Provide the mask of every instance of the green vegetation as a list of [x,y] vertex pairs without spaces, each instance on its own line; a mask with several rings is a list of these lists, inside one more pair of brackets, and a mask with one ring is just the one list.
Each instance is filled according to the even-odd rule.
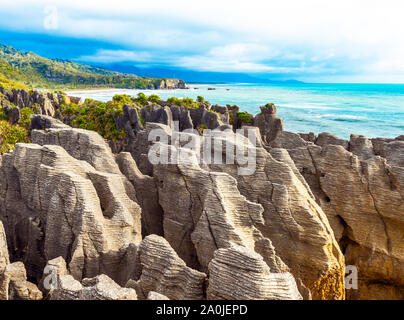
[[161,99],[160,98],[158,95],[153,94],[148,97],[148,101],[154,102],[155,103],[159,103]]
[[125,74],[105,69],[82,64],[67,60],[53,59],[48,59],[35,54],[31,52],[23,52],[12,47],[0,44],[0,74],[4,80],[0,79],[0,86],[3,81],[6,87],[10,87],[6,81],[18,81],[12,87],[25,86],[46,88],[50,89],[65,88],[113,87],[116,88],[130,88],[153,89],[159,88],[164,79],[141,77],[131,74]]
[[143,93],[138,93],[137,98],[135,98],[135,101],[142,106],[145,106],[147,101],[148,101],[148,100],[147,96]]
[[188,108],[197,108],[199,107],[197,103],[191,98],[187,97],[181,99],[176,97],[172,97],[166,100],[168,101],[166,102],[170,103]]
[[114,96],[112,100],[114,100],[113,101],[123,105],[124,104],[132,105],[134,104],[133,100],[131,96],[126,94],[118,95],[119,94],[115,95]]
[[8,117],[6,115],[3,111],[1,107],[0,110],[0,121],[8,121]]
[[239,112],[238,111],[237,116],[243,123],[250,124],[252,123],[253,116],[251,115],[247,112]]
[[143,117],[142,117],[139,109],[137,109],[138,116],[141,123],[144,128],[146,125],[146,123]]
[[198,126],[197,129],[197,131],[200,132],[198,133],[202,135],[204,130],[209,128],[207,126],[206,124],[202,124]]
[[27,107],[25,108],[20,109],[20,116],[19,125],[24,128],[29,132],[31,129],[31,121],[30,116],[34,114],[34,111],[30,108]]
[[18,124],[13,125],[8,122],[8,118],[0,107],[0,154],[6,153],[12,150],[16,143],[30,143],[29,136],[31,119],[30,121],[30,115],[34,113],[31,108],[24,108],[20,110],[20,119]]
[[[0,87],[10,90],[14,88],[19,89],[24,89],[28,90],[29,88],[29,87],[20,82],[7,79],[4,75],[0,73]],[[1,67],[1,63],[0,65]],[[1,73],[1,69],[0,71]]]
[[26,143],[30,142],[29,137],[28,139],[29,133],[25,128],[18,125],[10,125],[7,121],[1,120],[0,123],[0,154],[6,153],[12,150],[16,143]]
[[73,103],[61,105],[61,111],[62,115],[70,117],[72,126],[79,128],[96,131],[103,137],[106,139],[110,139],[115,140],[124,138],[125,134],[124,131],[117,129],[114,118],[119,115],[123,115],[122,107],[124,103],[118,98],[114,98],[113,100],[106,103],[90,99],[86,99],[82,105],[78,105]]

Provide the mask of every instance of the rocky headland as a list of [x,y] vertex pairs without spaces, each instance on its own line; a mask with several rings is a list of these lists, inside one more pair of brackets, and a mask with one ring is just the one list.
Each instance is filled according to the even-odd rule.
[[[294,299],[404,299],[404,137],[371,139],[353,134],[348,142],[329,133],[294,133],[285,131],[283,121],[277,117],[275,104],[266,104],[256,116],[241,111],[237,106],[214,106],[201,98],[197,100],[172,98],[162,102],[157,96],[116,96],[108,103],[80,99],[60,93],[41,93],[34,91],[0,89],[0,121],[5,129],[0,134],[3,155],[0,159],[0,299]],[[184,142],[200,137],[207,129],[219,136],[220,146],[213,145],[212,154],[223,153],[231,146],[246,148],[255,155],[255,171],[248,175],[239,175],[244,163],[200,163]],[[192,154],[187,161],[175,163],[152,163],[147,154],[157,145],[171,154],[184,151]],[[152,130],[158,130],[177,144],[148,141]],[[353,265],[357,275],[357,288],[346,284],[345,277]],[[247,132],[255,132],[255,142],[252,147]],[[26,135],[11,135],[17,129]],[[201,148],[204,138],[198,140]]]

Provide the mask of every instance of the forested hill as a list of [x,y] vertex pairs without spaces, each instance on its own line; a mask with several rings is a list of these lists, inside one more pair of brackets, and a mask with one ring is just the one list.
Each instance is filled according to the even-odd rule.
[[69,60],[53,59],[44,58],[32,52],[24,52],[16,49],[10,46],[0,44],[0,85],[6,81],[17,81],[25,85],[32,87],[58,89],[81,88],[104,88],[108,87],[119,88],[163,89],[168,88],[185,88],[186,86],[182,80],[172,79],[162,79],[143,77],[131,74],[126,74],[74,62]]

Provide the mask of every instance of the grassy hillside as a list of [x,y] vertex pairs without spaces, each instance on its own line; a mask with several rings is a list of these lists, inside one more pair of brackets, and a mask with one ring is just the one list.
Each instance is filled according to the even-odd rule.
[[141,77],[134,75],[121,73],[74,62],[66,60],[44,58],[31,52],[23,52],[12,47],[0,44],[0,74],[8,80],[20,82],[27,86],[45,88],[55,89],[103,87],[130,88],[154,89],[159,87],[164,79],[149,78]]

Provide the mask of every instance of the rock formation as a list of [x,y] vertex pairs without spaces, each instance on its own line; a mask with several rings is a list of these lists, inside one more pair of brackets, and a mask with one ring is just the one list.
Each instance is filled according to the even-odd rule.
[[294,277],[289,273],[271,273],[269,268],[260,255],[243,247],[236,245],[232,245],[228,248],[215,251],[214,258],[209,265],[209,285],[207,291],[207,298],[216,300],[220,299],[227,300],[298,300],[302,299],[297,287]]
[[[345,256],[346,265],[353,265],[358,269],[359,281],[357,290],[347,290],[348,298],[356,299],[371,298],[404,299],[404,271],[403,267],[404,253],[404,243],[401,238],[404,233],[404,219],[402,214],[404,206],[403,197],[404,193],[403,189],[404,183],[402,156],[404,142],[397,140],[384,141],[380,139],[369,140],[362,136],[352,135],[349,144],[342,140],[317,138],[316,144],[309,143],[305,146],[290,148],[291,142],[287,145],[289,153],[300,171],[310,186],[319,204],[327,215],[336,237]],[[274,142],[278,144],[284,144],[279,141]]]
[[[63,257],[68,263],[71,274],[78,280],[87,277],[94,277],[101,273],[105,273],[117,281],[125,283],[129,277],[127,269],[120,267],[130,244],[140,242],[141,238],[140,221],[141,209],[127,192],[132,186],[123,175],[97,170],[85,161],[80,161],[72,157],[60,146],[40,146],[36,144],[17,144],[13,153],[3,155],[0,170],[0,174],[3,178],[0,182],[0,218],[4,224],[9,242],[10,254],[13,261],[24,260],[29,278],[38,279],[47,261],[59,256]],[[106,171],[116,168],[98,153],[94,159],[83,155],[84,148],[79,146],[80,139],[75,139],[78,143],[74,146],[67,143],[71,147],[70,151],[89,160],[97,167],[104,162]],[[99,149],[95,143],[87,148],[89,155]]]
[[157,186],[157,182],[155,178],[147,175],[143,175],[138,168],[131,154],[126,152],[122,152],[116,156],[116,160],[122,172],[134,186],[139,205],[142,209],[142,233],[143,237],[152,234],[163,235],[163,211],[159,203]]
[[[49,261],[45,269],[55,273],[53,274],[55,283],[49,283],[51,288],[48,299],[53,300],[137,300],[136,291],[133,289],[121,287],[110,278],[104,274],[99,275],[93,278],[89,278],[83,279],[81,283],[73,278],[69,273],[63,258],[59,257],[59,258]],[[49,273],[48,277],[52,277],[52,273]]]
[[261,135],[265,143],[271,143],[278,135],[278,134],[284,130],[284,124],[282,119],[277,118],[276,113],[276,106],[273,104],[267,104],[267,105],[260,107],[261,112],[257,115],[256,115],[254,119],[253,124],[259,128]]
[[188,87],[184,81],[179,79],[161,79],[161,81],[158,88],[156,89],[188,89]]
[[3,226],[0,220],[0,300],[38,300],[42,299],[42,294],[35,285],[27,280],[26,272],[24,264],[21,262],[10,263],[8,253],[6,235]]
[[0,104],[7,115],[12,118],[12,123],[18,122],[20,114],[18,109],[25,108],[31,108],[35,114],[39,114],[53,117],[57,116],[57,110],[62,102],[63,100],[80,104],[82,102],[80,98],[72,97],[63,94],[43,93],[36,91],[28,91],[21,89],[14,89],[10,91],[0,87],[0,94],[2,95],[2,99],[0,99]]
[[137,285],[139,297],[147,298],[151,291],[165,296],[172,300],[199,300],[204,298],[204,287],[206,274],[187,267],[183,260],[181,260],[165,239],[156,235],[149,235],[141,243],[139,247],[138,253],[140,265],[138,272],[141,274]]
[[[289,270],[296,278],[300,278],[311,291],[314,298],[330,298],[339,299],[344,297],[343,284],[344,267],[343,258],[324,213],[317,204],[306,184],[286,152],[276,153],[277,161],[259,144],[254,150],[258,167],[252,175],[242,176],[238,174],[240,167],[236,165],[211,165],[201,168],[197,162],[183,162],[173,165],[160,164],[155,166],[153,171],[159,183],[159,200],[164,212],[164,236],[179,255],[190,266],[205,271],[216,249],[229,247],[232,242],[242,245],[261,254],[273,272],[283,272]],[[225,142],[234,141],[233,132],[222,132],[221,137]],[[171,154],[176,152],[171,145]]]
[[9,258],[7,244],[6,236],[2,222],[0,220],[0,300],[5,300],[7,297],[6,285],[5,283],[4,272],[6,268],[6,266],[10,263]]
[[[345,291],[348,299],[404,299],[404,137],[368,139],[354,134],[348,141],[327,133],[293,133],[284,130],[283,121],[276,116],[276,108],[272,103],[261,107],[261,113],[253,117],[234,106],[212,106],[202,99],[185,106],[163,101],[125,104],[113,119],[118,130],[125,131],[125,138],[107,141],[95,132],[69,127],[70,120],[61,116],[62,104],[83,102],[67,95],[0,89],[1,107],[9,122],[18,124],[23,108],[32,108],[30,140],[33,144],[16,144],[14,151],[0,156],[0,299],[231,299],[344,299],[345,264],[357,267],[359,279],[358,289]],[[165,153],[177,160],[171,163],[153,162],[149,155],[160,156]],[[208,153],[198,154],[204,147],[212,143]],[[56,272],[56,280],[50,277],[49,269]],[[168,88],[173,84],[166,82],[161,86]],[[220,156],[224,162],[211,161]],[[49,288],[49,278],[54,286]]]

